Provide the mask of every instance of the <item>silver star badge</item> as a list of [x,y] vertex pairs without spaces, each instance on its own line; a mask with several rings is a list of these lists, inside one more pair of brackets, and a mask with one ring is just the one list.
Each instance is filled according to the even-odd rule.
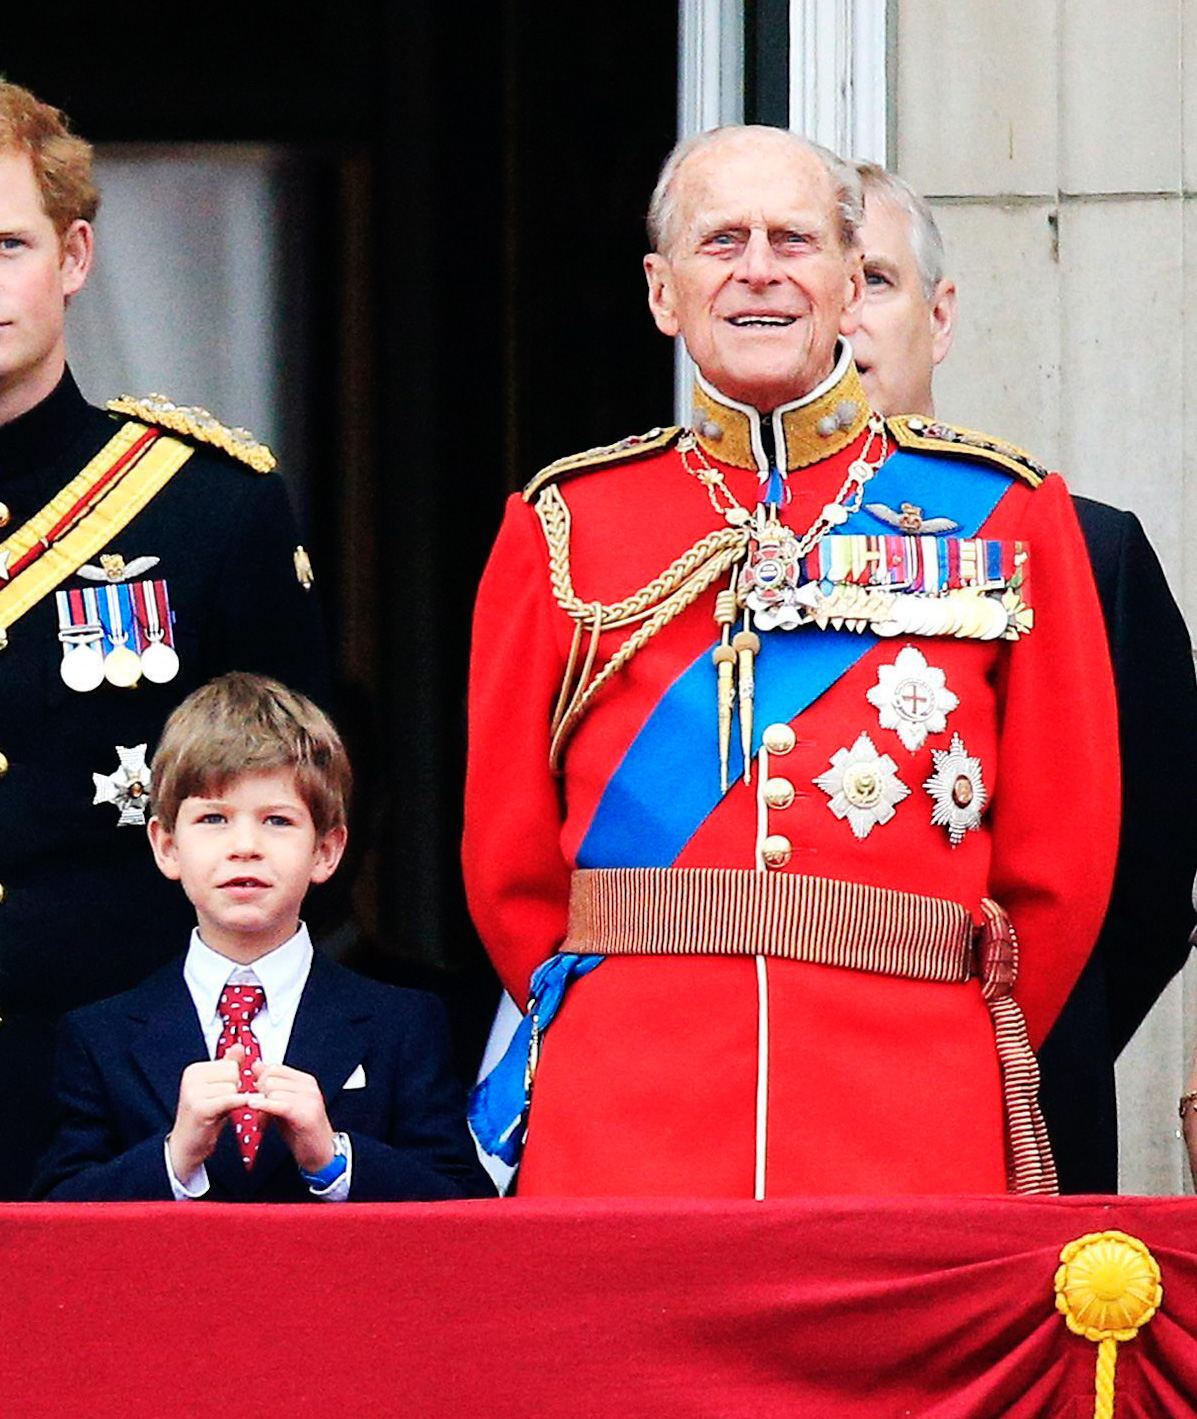
[[855,836],[863,841],[875,826],[888,822],[895,814],[895,805],[907,796],[911,790],[897,777],[897,766],[888,755],[879,754],[867,734],[862,732],[850,749],[839,748],[831,757],[831,767],[812,781],[830,797],[829,808],[838,819],[847,819]]
[[983,782],[980,760],[968,755],[959,734],[953,733],[950,750],[931,750],[936,771],[923,784],[935,803],[931,818],[933,824],[947,827],[951,846],[957,847],[967,831],[978,831],[988,794]]
[[866,691],[866,699],[879,710],[880,727],[895,730],[904,746],[911,752],[917,751],[930,734],[945,731],[946,716],[959,705],[958,696],[946,687],[946,676],[943,670],[929,665],[921,652],[913,646],[904,646],[893,664],[879,666],[877,685]]
[[95,792],[93,804],[112,803],[119,808],[118,826],[145,826],[149,797],[150,773],[146,760],[147,744],[142,744],[132,748],[116,747],[120,767],[110,775],[93,773]]

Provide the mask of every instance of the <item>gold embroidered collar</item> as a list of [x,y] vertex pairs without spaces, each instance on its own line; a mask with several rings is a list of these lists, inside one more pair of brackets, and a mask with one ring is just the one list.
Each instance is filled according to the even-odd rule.
[[806,395],[763,416],[751,406],[729,399],[697,374],[693,394],[695,435],[706,454],[726,465],[755,470],[763,479],[769,471],[761,425],[770,423],[781,476],[839,453],[859,437],[867,425],[869,408],[847,341],[840,341],[836,365],[826,381]]

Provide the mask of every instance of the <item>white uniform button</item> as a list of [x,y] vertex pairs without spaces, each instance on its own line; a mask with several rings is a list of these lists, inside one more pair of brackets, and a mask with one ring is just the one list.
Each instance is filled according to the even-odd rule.
[[9,761],[6,756],[0,751],[0,778],[7,774],[9,767]]
[[793,850],[791,841],[785,836],[780,834],[772,834],[766,837],[762,845],[762,853],[766,866],[773,869],[784,867],[789,862]]
[[771,754],[780,755],[788,754],[795,746],[796,738],[794,731],[787,723],[776,723],[766,727],[762,736],[765,749]]
[[792,782],[788,779],[779,776],[770,778],[764,783],[763,794],[764,800],[767,806],[772,809],[784,809],[789,807],[794,800],[795,792]]
[[0,501],[0,527],[7,526],[11,520],[11,512],[8,506]]

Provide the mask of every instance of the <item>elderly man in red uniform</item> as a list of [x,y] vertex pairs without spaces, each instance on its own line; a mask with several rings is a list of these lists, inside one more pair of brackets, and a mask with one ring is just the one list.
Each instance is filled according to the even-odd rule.
[[1034,1054],[1085,961],[1103,916],[1117,845],[1118,773],[1113,690],[1092,578],[1064,484],[1012,446],[926,419],[880,418],[869,410],[848,346],[862,306],[859,181],[832,155],[778,129],[725,128],[682,143],[665,164],[650,210],[649,307],[661,332],[682,336],[698,368],[692,429],[661,430],[552,464],[511,502],[479,594],[473,654],[465,867],[474,919],[509,991],[530,1003],[533,1088],[519,1186],[522,1194],[766,1196],[838,1192],[1052,1191],[1055,1177],[1037,1104]]

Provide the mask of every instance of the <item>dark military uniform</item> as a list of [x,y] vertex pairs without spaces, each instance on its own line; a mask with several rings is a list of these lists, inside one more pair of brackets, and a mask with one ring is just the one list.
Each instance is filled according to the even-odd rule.
[[[0,1198],[23,1196],[48,1132],[52,1043],[58,1017],[65,1011],[131,987],[183,948],[194,918],[180,890],[157,873],[142,827],[121,825],[114,803],[95,803],[94,774],[111,775],[118,767],[118,749],[145,745],[151,755],[166,716],[187,693],[217,674],[238,668],[269,674],[320,699],[327,689],[326,654],[317,604],[295,573],[296,528],[280,478],[258,473],[218,450],[196,442],[196,451],[165,487],[101,551],[126,559],[159,558],[143,576],[168,583],[180,670],[169,683],[118,688],[106,682],[86,694],[68,688],[59,673],[63,654],[53,591],[10,627],[0,666]],[[0,429],[0,496],[8,515],[0,538],[6,538],[48,503],[108,442],[124,420],[87,405],[68,371],[48,399]],[[59,588],[95,586],[76,574]]]
[[1188,934],[1192,923],[1191,887],[1197,864],[1197,823],[1186,809],[1197,797],[1197,693],[1189,635],[1157,559],[1136,516],[1079,496],[1073,502],[1090,557],[1107,632],[1118,704],[1123,808],[1118,864],[1110,903],[1098,943],[1040,1053],[1042,1107],[1049,1128],[1062,1193],[1093,1193],[1118,1191],[1118,1144],[1114,1061],[1189,954]]

